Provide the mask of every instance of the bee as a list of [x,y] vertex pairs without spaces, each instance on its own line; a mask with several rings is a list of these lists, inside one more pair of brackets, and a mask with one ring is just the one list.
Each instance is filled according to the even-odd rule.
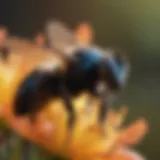
[[106,105],[106,93],[107,85],[113,91],[120,90],[124,86],[127,74],[126,70],[128,63],[124,60],[115,56],[109,58],[104,56],[103,55],[100,50],[88,49],[78,49],[66,62],[66,68],[64,71],[61,66],[54,63],[54,61],[41,66],[37,68],[28,75],[20,85],[18,89],[15,97],[14,106],[14,111],[17,116],[29,115],[31,122],[34,122],[35,116],[38,112],[44,108],[49,101],[57,97],[62,99],[69,114],[68,126],[72,128],[75,118],[74,107],[71,102],[74,97],[78,96],[82,93],[86,92],[101,99],[102,99],[102,105],[100,111],[100,122],[103,122],[108,107]]
[[129,76],[130,70],[130,66],[128,61],[124,53],[120,50],[115,50],[114,49],[113,54],[108,53],[104,54],[104,53],[101,49],[95,48],[90,48],[86,49],[78,49],[74,55],[74,61],[70,63],[69,63],[67,72],[66,73],[66,78],[67,76],[66,82],[67,86],[72,90],[73,95],[78,95],[83,91],[89,93],[90,96],[94,98],[95,97],[101,100],[101,102],[99,120],[103,123],[106,116],[107,111],[110,104],[110,95],[114,94],[118,94],[125,86],[127,82]]

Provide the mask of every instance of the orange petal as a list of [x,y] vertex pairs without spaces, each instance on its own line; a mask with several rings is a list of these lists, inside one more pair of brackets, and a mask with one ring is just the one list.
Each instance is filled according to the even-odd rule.
[[5,107],[3,111],[3,115],[4,119],[13,130],[21,136],[22,136],[31,141],[35,143],[41,144],[43,146],[48,149],[49,149],[50,146],[52,146],[52,144],[54,137],[53,135],[54,131],[54,125],[50,123],[50,122],[45,119],[42,119],[45,117],[41,116],[43,115],[37,116],[37,120],[35,124],[31,124],[28,118],[23,118],[25,117],[19,118],[19,117],[17,118],[13,113],[11,107]]
[[94,159],[97,160],[145,160],[141,155],[134,151],[126,148],[120,148],[122,149],[117,149],[119,150],[115,151],[111,154],[110,155],[106,154],[102,154],[102,153],[96,156],[98,157]]
[[123,131],[121,135],[120,134],[119,143],[122,145],[135,145],[139,143],[144,137],[147,134],[148,130],[148,125],[146,121],[147,120],[141,119],[139,120],[138,120],[131,125]]

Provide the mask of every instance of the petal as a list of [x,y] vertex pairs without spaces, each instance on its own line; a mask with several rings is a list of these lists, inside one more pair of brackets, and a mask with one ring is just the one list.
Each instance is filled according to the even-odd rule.
[[122,132],[119,139],[119,143],[122,145],[135,145],[139,143],[144,137],[148,132],[148,125],[146,121],[147,120],[141,119],[139,120],[138,120],[132,124]]

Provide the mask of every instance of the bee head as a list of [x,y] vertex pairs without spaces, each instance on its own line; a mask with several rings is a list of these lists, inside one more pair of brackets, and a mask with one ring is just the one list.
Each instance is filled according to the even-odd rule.
[[127,69],[128,71],[127,61],[125,55],[124,56],[123,52],[117,51],[115,51],[113,55],[110,57],[105,57],[101,59],[99,67],[100,78],[106,83],[111,90],[118,90],[122,88],[126,80],[126,78],[128,73]]

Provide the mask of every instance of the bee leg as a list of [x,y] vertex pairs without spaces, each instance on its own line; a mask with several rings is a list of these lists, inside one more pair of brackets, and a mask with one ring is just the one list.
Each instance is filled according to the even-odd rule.
[[107,107],[105,103],[104,102],[100,105],[99,116],[99,124],[100,124],[98,128],[99,132],[103,135],[105,135],[105,126],[104,126],[107,113]]
[[34,113],[30,113],[29,118],[31,124],[35,124],[36,122],[36,114]]
[[69,114],[69,118],[68,125],[70,129],[72,129],[74,125],[75,119],[75,115],[74,108],[71,102],[71,97],[69,93],[63,88],[62,90],[62,94],[63,100]]
[[33,115],[29,115],[29,119],[31,124],[34,124],[35,122],[35,117]]
[[75,117],[73,113],[70,112],[70,114],[68,124],[68,125],[71,130],[74,126]]
[[102,126],[104,123],[107,115],[108,107],[107,103],[104,101],[103,101],[100,107],[99,120]]
[[70,129],[72,129],[74,125],[75,117],[74,109],[72,105],[69,97],[67,98],[68,97],[64,98],[65,105],[69,114],[69,118],[68,125]]

